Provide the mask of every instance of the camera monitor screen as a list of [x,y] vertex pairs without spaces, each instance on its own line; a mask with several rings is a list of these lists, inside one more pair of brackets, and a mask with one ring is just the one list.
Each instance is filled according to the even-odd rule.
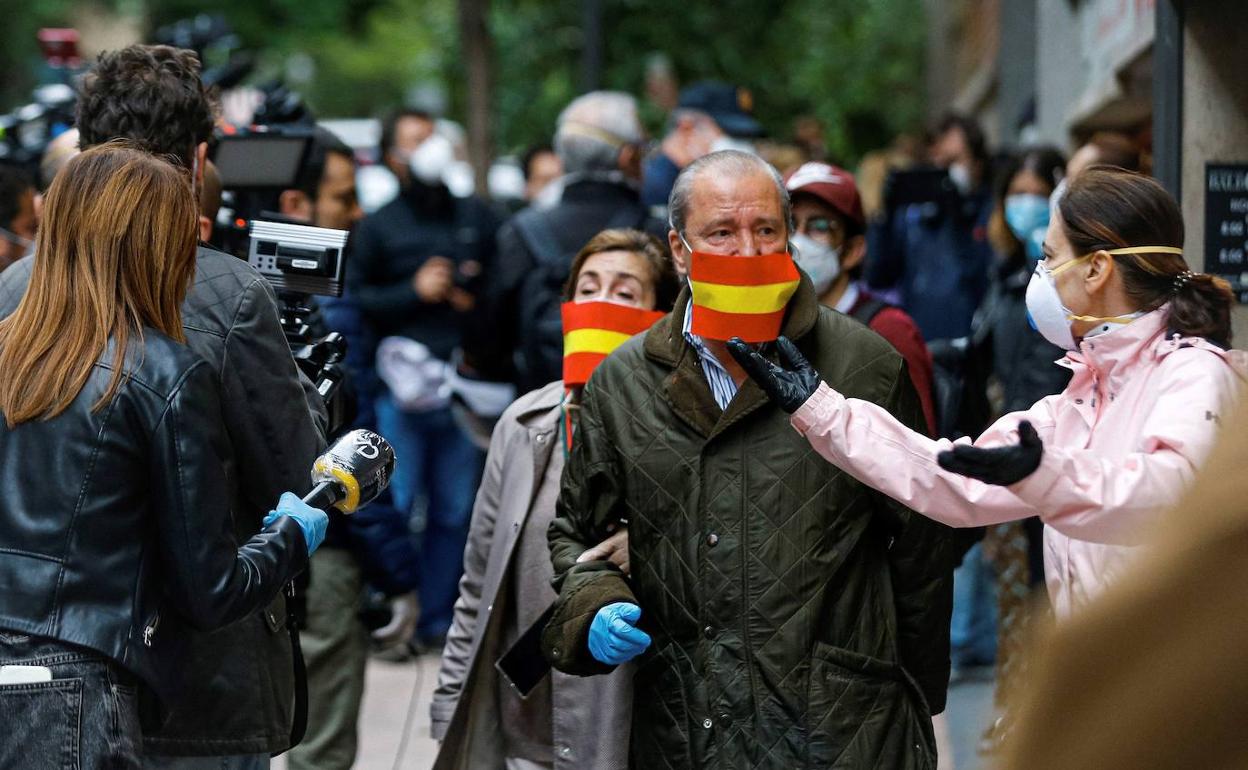
[[288,189],[296,186],[298,173],[310,140],[308,136],[254,135],[222,137],[212,157],[226,189],[254,189],[259,188]]

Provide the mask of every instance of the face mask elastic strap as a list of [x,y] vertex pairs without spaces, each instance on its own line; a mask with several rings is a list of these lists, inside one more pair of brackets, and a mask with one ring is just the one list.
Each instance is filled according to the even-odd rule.
[[1068,314],[1066,319],[1070,320],[1095,323],[1126,323],[1135,320],[1136,316],[1098,317]]
[[1070,260],[1070,261],[1051,269],[1044,267],[1043,263],[1038,263],[1037,267],[1041,268],[1051,276],[1056,276],[1071,267],[1089,259],[1096,253],[1089,254]]
[[[1142,246],[1108,250],[1101,250],[1110,255],[1159,254],[1170,254],[1182,256],[1183,252],[1182,248],[1162,246]],[[1074,265],[1087,260],[1099,252],[1091,252],[1061,265],[1048,271],[1050,275],[1056,275]]]
[[1183,249],[1175,247],[1159,246],[1142,246],[1140,247],[1134,247],[1108,250],[1104,250],[1111,255],[1125,255],[1155,253],[1164,254],[1169,254],[1183,256]]

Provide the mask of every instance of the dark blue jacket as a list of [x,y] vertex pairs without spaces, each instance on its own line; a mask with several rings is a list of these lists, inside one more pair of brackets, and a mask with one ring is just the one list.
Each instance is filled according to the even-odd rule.
[[869,286],[877,290],[899,289],[903,309],[914,319],[926,340],[951,339],[969,336],[973,317],[988,289],[993,256],[987,236],[987,225],[992,209],[992,199],[986,190],[944,204],[936,203],[912,204],[900,207],[891,216],[871,225],[868,232],[868,259],[866,275]]
[[476,198],[453,198],[442,188],[430,188],[414,184],[388,204],[362,221],[354,238],[354,251],[347,265],[347,283],[355,302],[379,337],[401,335],[425,344],[437,358],[448,361],[459,344],[467,314],[456,311],[449,303],[426,303],[417,296],[412,277],[429,258],[442,255],[456,264],[456,283],[476,295],[484,267],[492,264],[498,220],[486,203]]
[[[353,516],[331,515],[325,546],[350,550],[355,556],[368,583],[389,596],[412,591],[416,585],[418,557],[410,534],[407,517],[394,508],[390,494],[387,490],[370,504],[361,508]],[[321,307],[326,327],[344,335],[348,343],[345,365],[354,386],[358,405],[356,421],[349,427],[376,430],[374,402],[381,389],[375,370],[376,335],[353,297],[349,293],[341,298],[323,298]]]
[[642,204],[647,207],[661,206],[666,207],[673,187],[681,169],[664,153],[658,152],[646,160],[643,170],[643,180],[641,198]]

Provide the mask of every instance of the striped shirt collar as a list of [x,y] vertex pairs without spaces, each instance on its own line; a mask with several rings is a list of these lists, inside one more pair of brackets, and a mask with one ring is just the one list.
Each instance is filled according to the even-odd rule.
[[738,390],[738,386],[726,369],[705,344],[701,337],[691,332],[693,305],[692,300],[689,300],[686,307],[682,331],[683,336],[698,355],[702,370],[716,402],[722,411],[726,409]]

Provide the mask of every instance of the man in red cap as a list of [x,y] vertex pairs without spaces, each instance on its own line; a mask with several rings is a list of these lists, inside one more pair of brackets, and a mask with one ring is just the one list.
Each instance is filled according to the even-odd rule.
[[909,374],[918,393],[930,432],[934,434],[936,425],[933,401],[933,368],[932,359],[917,325],[904,311],[870,294],[860,280],[866,253],[865,220],[860,197],[853,177],[849,172],[826,163],[808,162],[796,169],[785,181],[791,196],[796,233],[792,240],[797,249],[796,262],[811,278],[820,302],[863,323],[890,342],[906,361]]

